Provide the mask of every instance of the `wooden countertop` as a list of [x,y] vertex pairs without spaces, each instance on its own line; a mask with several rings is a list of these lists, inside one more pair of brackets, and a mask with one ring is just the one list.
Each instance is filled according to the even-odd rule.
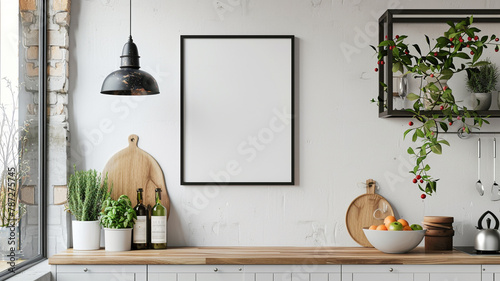
[[456,250],[444,252],[425,252],[424,248],[419,247],[405,254],[385,254],[373,248],[351,247],[181,247],[162,250],[137,250],[122,252],[107,252],[103,249],[92,251],[75,251],[70,249],[49,258],[49,264],[56,265],[101,264],[180,264],[203,265],[239,264],[243,265],[262,264],[269,264],[273,265],[280,264],[374,264],[500,264],[500,256],[484,256],[469,255]]

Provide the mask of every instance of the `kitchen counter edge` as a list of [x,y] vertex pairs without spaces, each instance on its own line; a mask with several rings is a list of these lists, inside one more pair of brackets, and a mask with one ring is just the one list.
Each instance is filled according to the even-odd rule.
[[137,250],[121,252],[110,252],[103,249],[92,251],[79,251],[68,249],[49,258],[49,265],[69,265],[96,264],[108,265],[118,264],[156,265],[160,264],[191,265],[214,265],[218,264],[239,265],[283,265],[306,264],[340,264],[344,265],[353,264],[500,264],[500,256],[490,256],[470,255],[456,250],[450,251],[426,252],[424,248],[419,247],[405,254],[386,254],[373,248],[351,247],[177,247],[164,250]]

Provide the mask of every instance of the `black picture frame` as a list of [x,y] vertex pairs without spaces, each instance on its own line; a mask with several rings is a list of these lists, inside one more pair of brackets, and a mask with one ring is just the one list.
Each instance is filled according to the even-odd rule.
[[294,185],[295,120],[294,103],[294,35],[182,35],[180,39],[181,59],[181,98],[180,102],[181,124],[180,140],[181,146],[181,185]]

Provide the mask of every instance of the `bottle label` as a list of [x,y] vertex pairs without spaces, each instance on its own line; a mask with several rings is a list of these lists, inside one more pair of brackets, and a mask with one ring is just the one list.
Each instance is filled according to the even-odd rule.
[[147,241],[147,217],[145,216],[137,216],[133,229],[133,243],[146,243]]
[[151,243],[167,243],[167,223],[166,216],[151,216]]

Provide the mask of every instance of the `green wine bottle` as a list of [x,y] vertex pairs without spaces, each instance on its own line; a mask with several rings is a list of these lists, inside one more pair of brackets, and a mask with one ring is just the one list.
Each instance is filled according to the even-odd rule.
[[167,211],[165,207],[161,203],[161,188],[155,188],[156,198],[156,204],[153,206],[151,214],[151,249],[167,249]]
[[147,249],[148,247],[147,235],[148,225],[148,212],[146,208],[143,203],[143,198],[142,193],[144,189],[140,188],[137,191],[137,204],[134,208],[137,218],[134,225],[133,230],[133,236],[132,249]]

